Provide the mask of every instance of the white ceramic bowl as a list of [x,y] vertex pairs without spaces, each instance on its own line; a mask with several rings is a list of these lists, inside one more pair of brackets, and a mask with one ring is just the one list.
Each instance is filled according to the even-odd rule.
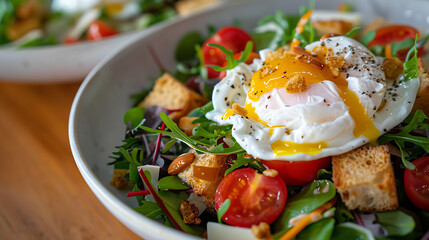
[[[149,219],[136,212],[130,208],[137,205],[135,199],[126,199],[126,192],[117,190],[109,184],[113,170],[111,166],[105,165],[110,161],[109,157],[124,136],[125,127],[122,122],[123,115],[131,106],[130,95],[149,85],[148,79],[159,76],[159,70],[148,51],[150,47],[154,49],[164,66],[168,69],[175,70],[174,51],[177,41],[186,33],[192,30],[196,30],[206,34],[207,25],[211,24],[219,27],[232,24],[236,20],[240,20],[244,29],[251,30],[262,17],[274,14],[276,10],[282,10],[287,13],[297,14],[300,6],[308,4],[308,0],[270,0],[254,1],[236,1],[173,23],[167,23],[156,26],[147,34],[139,36],[137,40],[106,58],[93,69],[84,81],[77,94],[71,110],[69,126],[69,135],[72,152],[79,170],[93,192],[112,214],[138,235],[146,239],[194,239],[194,236],[188,235]],[[429,31],[429,13],[425,10],[429,9],[429,1],[407,1],[407,7],[402,0],[380,1],[364,0],[355,5],[356,10],[362,13],[364,21],[368,21],[377,16],[382,16],[395,22],[410,24]],[[342,0],[317,1],[317,9],[335,9]]]

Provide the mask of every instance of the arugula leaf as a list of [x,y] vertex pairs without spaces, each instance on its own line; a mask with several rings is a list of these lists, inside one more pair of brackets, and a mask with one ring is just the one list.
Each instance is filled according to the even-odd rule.
[[120,153],[122,154],[124,158],[130,162],[130,164],[133,164],[138,166],[142,164],[140,162],[137,158],[138,149],[136,148],[131,151],[132,154],[130,156],[130,153],[125,149],[121,147],[122,148],[119,148]]
[[205,149],[199,145],[201,141],[192,139],[185,134],[165,113],[161,113],[160,116],[170,131],[154,129],[143,126],[139,127],[147,132],[156,133],[161,133],[172,138],[182,141],[190,147],[195,149],[200,152],[207,153],[223,155],[230,154],[235,154],[240,153],[245,151],[236,141],[232,146],[228,148],[224,148],[222,143],[217,145],[210,150]]
[[316,35],[316,31],[312,24],[311,25],[311,21],[308,21],[304,26],[304,31],[301,33],[295,32],[294,38],[300,41],[300,46],[303,48],[307,45],[313,42],[318,38]]
[[363,36],[361,40],[362,44],[367,47],[370,42],[375,38],[376,34],[375,30],[371,30],[373,31],[370,31]]
[[228,50],[224,47],[220,45],[211,43],[207,44],[208,46],[215,47],[219,49],[226,55],[227,65],[224,67],[219,66],[215,65],[208,65],[206,66],[211,67],[216,71],[230,70],[234,68],[240,64],[238,63],[244,62],[248,59],[253,49],[253,42],[249,40],[246,44],[244,51],[242,52],[241,53],[240,59],[238,60],[233,57],[233,53],[232,50]]
[[362,27],[355,27],[352,29],[343,36],[345,36],[350,38],[354,37],[361,28]]
[[257,160],[253,158],[244,158],[244,155],[247,153],[239,153],[241,154],[237,154],[237,159],[235,160],[234,161],[230,168],[227,169],[225,173],[225,176],[237,169],[244,166],[252,168],[260,172],[262,172],[267,169]]
[[167,176],[163,178],[161,178],[158,182],[158,187],[162,190],[186,190],[190,188],[190,187],[185,184],[177,175],[172,175],[174,176]]
[[226,199],[221,205],[218,210],[217,213],[218,222],[221,223],[222,223],[222,218],[223,216],[229,208],[231,203],[230,199]]
[[394,129],[400,131],[396,133],[387,133],[379,137],[378,142],[380,144],[384,144],[388,142],[394,142],[401,152],[401,157],[402,161],[406,168],[413,170],[416,167],[410,161],[416,159],[422,155],[420,154],[414,154],[421,151],[415,151],[418,149],[428,154],[429,152],[429,138],[420,136],[412,135],[411,133],[420,128],[424,129],[428,129],[428,124],[426,123],[429,118],[421,110],[417,110],[414,114],[410,114],[404,121],[401,125]]
[[[404,75],[403,80],[406,81],[411,80],[409,79],[417,78],[419,75],[417,65],[418,65],[417,54],[417,46],[416,48],[417,41],[417,37],[419,36],[416,36],[414,43],[414,45],[409,51],[406,58],[405,62],[403,63],[404,71]],[[411,56],[412,54],[413,56],[412,58]]]

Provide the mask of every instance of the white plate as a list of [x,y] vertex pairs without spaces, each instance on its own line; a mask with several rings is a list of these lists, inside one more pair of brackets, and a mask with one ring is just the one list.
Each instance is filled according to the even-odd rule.
[[[106,58],[93,69],[84,81],[76,96],[71,110],[69,126],[69,136],[72,152],[80,172],[97,197],[113,215],[138,235],[146,239],[194,239],[195,237],[183,233],[146,218],[130,208],[137,205],[135,198],[126,199],[126,192],[117,190],[109,184],[114,169],[106,164],[111,161],[109,157],[124,136],[125,127],[122,122],[123,115],[131,106],[130,95],[149,85],[149,79],[159,76],[159,69],[148,52],[148,48],[153,48],[166,68],[175,70],[174,52],[177,41],[186,33],[192,30],[197,30],[206,35],[207,26],[211,24],[218,27],[233,24],[235,20],[240,20],[244,29],[251,30],[262,17],[274,14],[276,10],[282,10],[286,13],[297,14],[300,6],[308,4],[308,0],[298,0],[292,1],[278,0],[254,1],[238,1],[193,16],[176,22],[154,27],[150,34],[142,35],[134,42]],[[395,22],[410,24],[429,31],[428,17],[429,1],[407,1],[407,8],[402,0],[382,0],[378,1],[364,0],[355,5],[356,10],[362,13],[364,21],[368,21],[377,16],[382,16]],[[335,9],[342,0],[317,1],[317,9]]]

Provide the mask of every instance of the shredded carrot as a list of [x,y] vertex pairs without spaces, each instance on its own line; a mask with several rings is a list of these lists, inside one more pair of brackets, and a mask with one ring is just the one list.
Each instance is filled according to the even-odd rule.
[[320,217],[322,213],[329,209],[335,204],[337,198],[333,198],[333,199],[319,207],[310,213],[306,216],[287,232],[278,240],[288,240],[292,239],[308,225],[314,221],[311,220]]
[[385,47],[385,57],[388,59],[392,59],[393,57],[392,55],[391,44],[387,44]]
[[[313,10],[310,10],[302,16],[299,21],[295,29],[297,33],[302,33],[304,30],[304,25],[309,21],[310,17],[313,12]],[[295,46],[299,46],[300,44],[300,40],[294,38],[292,41],[290,50],[291,48],[292,50]]]

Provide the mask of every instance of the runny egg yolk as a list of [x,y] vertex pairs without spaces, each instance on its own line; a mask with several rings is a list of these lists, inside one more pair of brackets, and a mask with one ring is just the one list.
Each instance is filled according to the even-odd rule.
[[[262,68],[253,74],[251,81],[251,87],[248,93],[245,108],[247,112],[246,116],[254,120],[271,129],[277,126],[271,126],[266,122],[261,120],[254,110],[253,103],[259,100],[262,95],[276,88],[285,87],[286,83],[295,75],[301,75],[305,80],[305,84],[308,85],[321,82],[325,80],[329,80],[335,83],[339,94],[348,108],[349,113],[354,122],[353,134],[355,137],[364,136],[373,142],[378,138],[379,132],[368,115],[366,110],[362,105],[357,95],[348,88],[348,82],[341,75],[337,77],[333,75],[329,67],[312,64],[307,61],[303,61],[296,58],[296,55],[290,54],[286,54],[281,58],[275,58],[267,60]],[[295,143],[287,141],[276,141],[271,146],[275,154],[281,156],[302,153],[313,155],[320,153],[323,148],[328,148],[327,144],[323,142],[313,143]],[[225,113],[223,117],[226,118],[235,113],[232,110]],[[270,130],[271,135],[273,130]]]

